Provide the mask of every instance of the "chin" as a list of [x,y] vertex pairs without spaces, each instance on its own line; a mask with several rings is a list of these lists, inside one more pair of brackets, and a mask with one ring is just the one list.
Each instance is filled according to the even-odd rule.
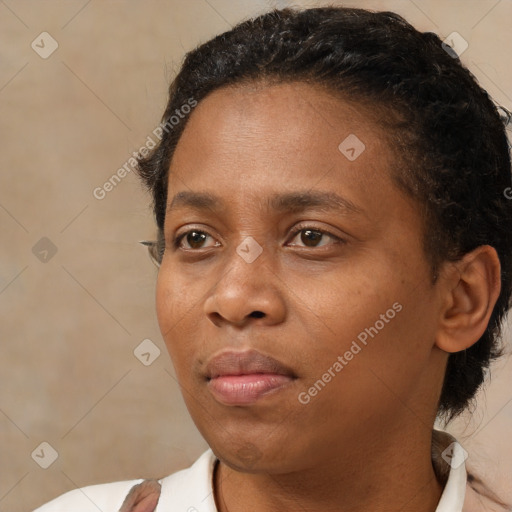
[[271,473],[278,474],[296,471],[299,461],[290,460],[290,454],[292,453],[296,456],[301,456],[299,452],[288,445],[285,439],[277,439],[271,440],[267,437],[262,436],[260,441],[245,439],[235,439],[234,436],[226,433],[226,437],[213,439],[205,438],[214,453],[222,462],[235,471],[246,473]]
[[212,446],[212,449],[217,457],[230,468],[239,472],[253,473],[257,473],[265,470],[266,465],[264,459],[264,455],[256,445],[250,442],[241,442],[238,446],[233,444],[229,447],[223,446],[218,449],[218,444],[217,447]]

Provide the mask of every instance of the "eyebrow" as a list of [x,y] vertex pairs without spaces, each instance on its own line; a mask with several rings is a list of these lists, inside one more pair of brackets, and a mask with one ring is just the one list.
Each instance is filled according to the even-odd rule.
[[[296,192],[280,194],[275,194],[269,197],[266,202],[267,208],[280,212],[297,213],[310,208],[320,208],[323,210],[328,210],[337,211],[344,214],[351,213],[361,214],[365,211],[349,200],[333,192],[315,191],[306,190]],[[210,193],[203,192],[181,191],[175,195],[167,208],[168,213],[173,210],[186,207],[198,210],[208,210],[217,211],[224,208],[224,202],[218,197]]]

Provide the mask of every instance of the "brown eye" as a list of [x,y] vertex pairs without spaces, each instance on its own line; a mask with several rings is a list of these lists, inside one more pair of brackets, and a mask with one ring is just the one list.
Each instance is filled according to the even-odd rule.
[[197,231],[191,231],[186,234],[185,238],[190,247],[195,249],[200,248],[201,244],[206,240],[207,234],[203,232]]
[[301,241],[307,246],[311,246],[315,247],[320,240],[321,240],[324,235],[325,234],[317,230],[313,230],[307,229],[301,232]]
[[[321,229],[310,227],[299,227],[293,232],[292,241],[297,238],[299,239],[300,243],[293,243],[290,245],[296,245],[300,247],[310,247],[312,248],[344,242],[341,238]],[[331,239],[331,244],[329,244],[329,239]]]
[[203,231],[195,229],[187,231],[182,234],[177,236],[173,242],[174,247],[178,249],[191,250],[206,248],[218,245],[218,242],[213,245],[207,246],[203,245],[210,239],[214,240],[209,234]]

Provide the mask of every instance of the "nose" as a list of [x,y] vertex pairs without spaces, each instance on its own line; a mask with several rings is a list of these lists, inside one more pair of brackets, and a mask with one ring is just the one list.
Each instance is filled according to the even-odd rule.
[[229,324],[241,327],[249,323],[256,322],[260,325],[274,325],[282,322],[286,314],[286,307],[283,294],[283,282],[269,265],[264,251],[255,261],[248,262],[234,250],[233,255],[227,263],[222,274],[211,290],[204,303],[204,311],[211,322],[218,327]]

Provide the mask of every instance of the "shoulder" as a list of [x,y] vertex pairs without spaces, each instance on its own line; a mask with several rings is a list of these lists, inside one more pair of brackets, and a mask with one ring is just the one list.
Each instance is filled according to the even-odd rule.
[[[215,510],[213,506],[212,485],[212,473],[216,457],[209,448],[188,468],[179,471],[157,481],[161,484],[161,492],[159,504],[164,507],[182,505],[188,505],[184,510],[195,508],[190,506],[197,503],[195,510],[199,512]],[[88,486],[70,491],[34,510],[33,512],[99,512],[118,512],[133,486],[143,483],[144,479],[138,479]]]
[[106,512],[117,512],[132,487],[144,481],[140,479],[138,480],[130,480],[89,486],[73,490],[66,493],[47,503],[32,512],[98,512],[98,510]]
[[213,494],[213,474],[217,459],[212,450],[208,449],[188,468],[177,472],[160,480],[161,486],[161,494],[159,504],[162,510],[181,510],[188,512],[216,512],[216,509]]

